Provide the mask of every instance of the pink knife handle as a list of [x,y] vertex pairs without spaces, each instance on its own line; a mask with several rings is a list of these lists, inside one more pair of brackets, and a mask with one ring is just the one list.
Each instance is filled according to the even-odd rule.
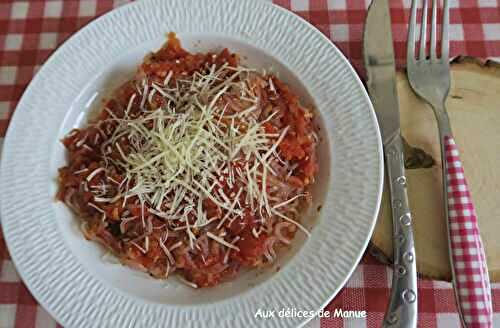
[[468,328],[479,328],[492,327],[492,313],[491,292],[487,264],[475,210],[465,177],[463,167],[459,157],[458,149],[452,136],[444,136],[445,157],[447,172],[446,178],[448,187],[447,192],[449,228],[455,282],[458,294],[457,299],[462,311],[463,319]]

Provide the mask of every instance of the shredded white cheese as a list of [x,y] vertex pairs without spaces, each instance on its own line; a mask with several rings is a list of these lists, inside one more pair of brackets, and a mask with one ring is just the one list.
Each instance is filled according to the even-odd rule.
[[241,250],[238,247],[226,241],[222,238],[215,235],[210,232],[207,232],[207,237],[208,237],[223,245],[227,247],[235,250],[237,251]]
[[[130,97],[123,119],[109,113],[117,126],[110,137],[103,146],[103,159],[106,164],[112,163],[125,172],[125,176],[120,183],[109,178],[115,185],[116,194],[110,196],[106,187],[96,189],[95,202],[112,203],[123,196],[123,205],[133,196],[139,198],[142,226],[146,228],[144,213],[146,204],[149,212],[164,220],[173,230],[185,232],[190,248],[193,248],[199,229],[218,219],[218,230],[229,220],[242,219],[248,205],[253,214],[259,213],[263,222],[274,215],[301,226],[284,214],[283,208],[302,195],[293,195],[285,200],[276,197],[277,188],[268,186],[273,176],[277,175],[275,168],[276,161],[289,168],[288,164],[278,156],[278,147],[289,131],[289,125],[276,133],[266,133],[263,125],[273,119],[279,112],[274,112],[261,122],[254,113],[259,110],[259,98],[249,76],[254,71],[241,67],[231,67],[226,64],[216,69],[215,64],[204,72],[199,72],[171,83],[173,72],[169,70],[163,82],[159,84],[144,79],[137,87],[138,92]],[[221,216],[209,219],[203,203],[207,199],[225,213]],[[220,236],[207,232],[208,237],[233,250],[240,250]],[[142,116],[129,115],[136,97],[141,97],[140,105]],[[153,109],[145,107],[148,100],[150,105],[154,96],[163,98],[162,107]],[[89,181],[109,167],[99,167],[85,178]],[[177,244],[167,249],[162,241],[160,245],[166,254],[182,244]],[[146,236],[143,247],[137,247],[148,252],[149,240]],[[270,78],[267,84],[271,90],[276,90]],[[119,152],[119,156],[110,157],[114,149]],[[261,234],[253,229],[252,234],[257,237]]]

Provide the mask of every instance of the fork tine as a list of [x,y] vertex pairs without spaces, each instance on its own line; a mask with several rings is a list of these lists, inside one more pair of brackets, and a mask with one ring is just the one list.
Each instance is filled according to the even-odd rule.
[[433,0],[432,3],[432,22],[431,26],[430,45],[430,54],[431,60],[435,60],[437,58],[436,51],[436,39],[437,19],[437,7],[438,5],[437,0]]
[[415,48],[416,28],[416,24],[417,4],[417,0],[412,0],[411,14],[410,19],[408,30],[407,51],[407,63],[412,63],[415,59]]
[[442,46],[441,44],[442,49],[441,54],[442,52],[442,59],[447,63],[449,60],[449,2],[448,0],[444,0],[443,16],[442,35]]
[[419,56],[419,60],[424,60],[426,56],[426,47],[427,27],[427,20],[428,4],[428,0],[423,0],[422,17],[421,23],[420,44]]

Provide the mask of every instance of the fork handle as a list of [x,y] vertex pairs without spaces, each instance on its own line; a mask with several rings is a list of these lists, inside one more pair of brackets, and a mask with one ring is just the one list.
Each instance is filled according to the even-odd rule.
[[448,230],[448,236],[455,294],[462,322],[466,328],[492,328],[492,313],[491,292],[486,259],[480,233],[475,209],[464,173],[457,146],[453,137],[446,112],[444,119],[437,117],[440,130],[443,177],[443,183],[446,203],[445,208]]

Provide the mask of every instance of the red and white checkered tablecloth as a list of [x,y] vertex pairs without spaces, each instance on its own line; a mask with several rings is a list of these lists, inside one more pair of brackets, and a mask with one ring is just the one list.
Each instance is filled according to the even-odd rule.
[[[37,70],[58,45],[91,20],[118,6],[125,4],[129,0],[34,0],[30,1],[0,0],[0,148],[12,113],[24,90]],[[293,11],[310,22],[334,41],[362,76],[362,31],[369,0],[273,0],[277,4]],[[376,262],[370,255],[366,255],[345,287],[327,308],[330,312],[335,309],[350,310],[367,310],[367,318],[335,318],[315,320],[310,327],[380,327],[390,291],[391,272],[388,267]],[[478,57],[500,57],[500,0],[451,0],[451,56],[462,54]],[[59,326],[44,309],[40,307],[20,279],[10,259],[4,240],[0,233],[0,328],[21,327],[37,327],[42,328]],[[460,327],[450,283],[419,280],[419,327]],[[406,27],[411,0],[390,0],[396,56],[400,67],[404,64],[406,42]],[[493,287],[494,317],[494,327],[500,327],[500,285],[496,283]]]

